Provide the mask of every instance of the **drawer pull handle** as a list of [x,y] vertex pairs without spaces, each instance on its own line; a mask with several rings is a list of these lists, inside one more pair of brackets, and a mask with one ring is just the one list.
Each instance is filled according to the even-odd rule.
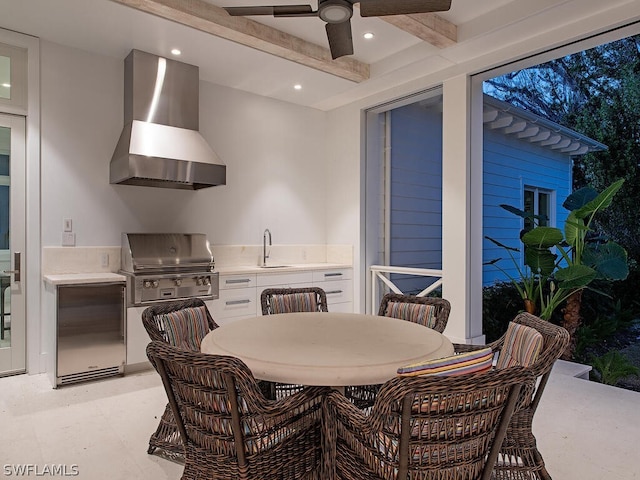
[[230,279],[225,281],[226,284],[235,284],[244,283],[248,283],[252,280],[248,279]]
[[343,274],[344,273],[336,272],[334,273],[325,273],[324,276],[327,277],[331,277],[342,276]]
[[338,294],[343,293],[343,290],[335,290],[331,291],[328,291],[324,292],[328,295],[333,294]]
[[247,304],[251,302],[249,299],[245,299],[243,300],[239,300],[225,301],[226,305],[234,305]]

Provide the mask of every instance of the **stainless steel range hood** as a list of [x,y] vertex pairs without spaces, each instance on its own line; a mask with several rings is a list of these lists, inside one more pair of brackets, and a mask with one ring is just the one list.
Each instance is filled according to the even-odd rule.
[[199,67],[161,57],[137,50],[132,50],[125,60],[124,128],[112,157],[110,167],[110,183],[180,189],[197,189],[226,184],[226,167],[199,132]]

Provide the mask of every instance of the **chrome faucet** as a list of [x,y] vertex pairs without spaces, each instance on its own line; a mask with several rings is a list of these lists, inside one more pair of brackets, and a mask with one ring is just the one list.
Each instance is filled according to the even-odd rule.
[[265,229],[264,233],[263,234],[263,266],[266,266],[267,258],[268,260],[269,256],[267,253],[267,235],[268,237],[268,243],[270,247],[272,244],[272,240],[271,233],[269,229]]

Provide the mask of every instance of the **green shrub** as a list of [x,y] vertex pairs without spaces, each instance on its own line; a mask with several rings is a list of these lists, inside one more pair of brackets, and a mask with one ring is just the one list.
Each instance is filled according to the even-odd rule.
[[630,375],[639,376],[640,370],[629,362],[629,360],[618,351],[612,350],[601,356],[593,358],[592,365],[596,371],[594,376],[596,381],[609,385],[615,385],[620,379]]
[[518,313],[522,311],[522,300],[520,294],[511,282],[500,282],[483,289],[483,332],[486,337],[486,342],[491,342],[500,338],[506,332],[508,324]]

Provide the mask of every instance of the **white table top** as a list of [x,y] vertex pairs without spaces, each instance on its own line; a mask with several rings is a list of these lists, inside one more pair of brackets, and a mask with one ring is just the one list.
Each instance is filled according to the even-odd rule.
[[258,379],[294,384],[332,386],[380,384],[396,376],[398,367],[424,360],[439,358],[454,354],[453,344],[443,335],[423,326],[399,319],[361,314],[331,313],[293,313],[263,316],[240,319],[215,329],[204,338],[201,344],[201,351],[205,353],[234,356],[243,360]]

